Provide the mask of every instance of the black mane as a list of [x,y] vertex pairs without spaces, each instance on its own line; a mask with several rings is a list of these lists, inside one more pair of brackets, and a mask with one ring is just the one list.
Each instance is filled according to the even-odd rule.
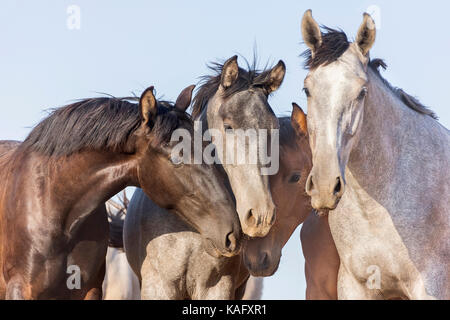
[[[223,64],[215,62],[207,66],[215,73],[212,75],[206,75],[201,78],[201,85],[193,99],[192,106],[192,117],[195,119],[200,115],[206,106],[208,101],[212,98],[219,88]],[[251,66],[246,60],[247,66],[247,70],[239,67],[238,78],[233,84],[233,85],[225,90],[223,97],[227,98],[236,93],[247,90],[253,87],[262,86],[271,70],[266,68],[266,70],[262,71],[258,70],[256,66],[256,56],[255,61]]]
[[387,67],[386,63],[381,59],[375,59],[370,61],[369,66],[380,79],[405,105],[419,113],[429,116],[438,121],[437,115],[432,110],[425,106],[416,98],[406,93],[403,89],[392,86],[387,80],[383,78],[379,70],[381,66],[381,68],[386,69]]
[[[50,115],[38,124],[31,132],[19,148],[23,150],[35,151],[48,156],[66,156],[84,150],[105,150],[115,152],[132,152],[128,145],[130,139],[141,125],[142,121],[138,104],[129,102],[132,98],[118,98],[102,97],[85,99],[69,105],[53,110]],[[155,136],[155,140],[159,143],[170,139],[171,133],[179,126],[181,121],[190,120],[189,115],[174,108],[172,103],[158,101],[158,115],[152,129]]]
[[279,132],[279,138],[280,148],[297,148],[297,135],[291,123],[291,117],[280,117],[278,118],[280,127]]
[[306,69],[312,70],[322,65],[327,65],[337,60],[348,49],[350,44],[345,33],[341,30],[337,30],[324,26],[321,28],[327,32],[322,33],[322,42],[320,46],[314,53],[312,56],[312,52],[309,48],[300,55],[306,59],[306,60],[304,65]]

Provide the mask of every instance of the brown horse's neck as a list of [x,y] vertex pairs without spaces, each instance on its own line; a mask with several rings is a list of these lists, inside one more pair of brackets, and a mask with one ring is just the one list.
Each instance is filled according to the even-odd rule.
[[[38,201],[42,201],[42,209],[49,209],[49,214],[57,215],[62,219],[63,227],[66,233],[71,234],[80,221],[113,196],[128,186],[138,186],[137,175],[137,156],[103,151],[82,151],[69,156],[57,157],[46,157],[35,153],[28,157],[32,169],[31,176],[38,188],[41,196]],[[61,216],[61,212],[65,214]]]

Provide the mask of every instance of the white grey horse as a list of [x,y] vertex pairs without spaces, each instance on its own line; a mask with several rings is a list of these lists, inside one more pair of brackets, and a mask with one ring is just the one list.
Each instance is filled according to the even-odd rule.
[[[302,32],[304,41],[310,50],[306,53],[309,73],[304,82],[308,103],[308,126],[313,157],[313,167],[305,188],[311,197],[313,207],[319,210],[335,209],[329,213],[329,224],[341,261],[338,279],[338,298],[343,299],[409,299],[450,298],[450,136],[448,130],[436,121],[434,114],[405,92],[390,85],[380,74],[378,68],[386,65],[380,60],[370,60],[369,52],[375,40],[376,29],[373,19],[366,13],[357,34],[355,42],[349,44],[345,33],[327,28],[323,33],[310,11],[306,11],[302,21]],[[412,65],[411,76],[415,76]]]

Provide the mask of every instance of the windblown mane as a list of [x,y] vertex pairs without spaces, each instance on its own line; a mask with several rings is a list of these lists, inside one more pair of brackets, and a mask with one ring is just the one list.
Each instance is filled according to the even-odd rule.
[[425,106],[416,98],[408,94],[400,88],[395,87],[390,84],[387,80],[383,78],[379,70],[380,67],[386,70],[387,66],[386,63],[381,59],[373,59],[369,64],[369,66],[374,72],[391,91],[406,105],[410,108],[422,114],[427,115],[431,117],[436,120],[438,120],[437,116],[432,110]]
[[[202,77],[200,81],[201,85],[197,91],[192,103],[192,117],[195,119],[202,113],[208,102],[216,93],[220,84],[223,65],[215,62],[207,66],[215,73],[212,75],[207,75]],[[247,90],[253,87],[262,86],[271,70],[266,68],[264,71],[257,70],[256,63],[256,57],[254,58],[254,62],[251,66],[246,60],[247,66],[247,70],[239,67],[238,78],[233,85],[225,90],[223,97],[227,98],[238,92]]]
[[[105,150],[115,152],[132,152],[128,143],[133,134],[141,125],[141,117],[138,105],[128,101],[134,98],[118,98],[102,97],[87,99],[53,110],[51,114],[37,125],[31,132],[19,148],[23,150],[29,150],[38,152],[48,156],[65,156],[84,150]],[[189,115],[174,108],[170,102],[158,101],[158,114],[152,130],[155,136],[155,140],[159,143],[170,139],[171,133],[179,126],[181,121],[190,121]]]
[[[348,48],[350,44],[345,33],[340,30],[335,30],[325,26],[321,27],[325,32],[322,33],[322,45],[317,49],[313,56],[310,48],[301,54],[306,60],[304,65],[306,69],[313,70],[322,65],[327,65],[334,62],[341,57]],[[415,98],[405,92],[401,89],[393,86],[385,79],[381,75],[379,71],[379,66],[386,70],[386,65],[382,59],[374,59],[369,64],[370,67],[390,90],[406,105],[410,108],[422,114],[428,115],[434,119],[439,119],[434,112],[422,104]]]
[[312,70],[322,65],[327,65],[335,61],[344,54],[344,52],[348,49],[350,44],[345,33],[341,30],[337,30],[324,26],[321,28],[327,32],[322,33],[322,42],[319,48],[315,51],[314,56],[309,48],[300,55],[306,59],[306,60],[304,65],[306,69]]

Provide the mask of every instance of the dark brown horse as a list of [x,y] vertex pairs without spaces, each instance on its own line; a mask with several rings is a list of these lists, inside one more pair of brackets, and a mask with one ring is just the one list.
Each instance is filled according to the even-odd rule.
[[[211,249],[224,255],[230,256],[238,253],[241,230],[232,197],[225,187],[214,166],[204,165],[174,165],[169,158],[174,144],[169,141],[175,129],[184,129],[193,134],[193,123],[185,110],[190,103],[193,86],[189,86],[181,93],[174,105],[155,100],[152,86],[143,92],[138,105],[122,99],[108,98],[87,99],[56,110],[47,118],[36,126],[24,142],[11,151],[0,155],[0,269],[0,297],[11,299],[85,298],[90,296],[91,289],[100,290],[99,273],[103,273],[107,245],[108,225],[103,203],[126,186],[140,186],[158,205],[178,214],[203,235]],[[85,239],[85,231],[93,228],[97,234]]]

